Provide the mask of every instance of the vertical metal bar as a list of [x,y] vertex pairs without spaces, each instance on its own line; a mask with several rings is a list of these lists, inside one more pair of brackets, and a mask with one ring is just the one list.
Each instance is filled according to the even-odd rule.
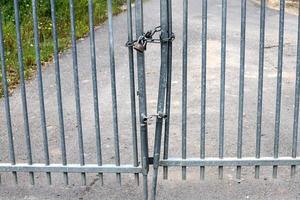
[[[300,89],[300,6],[299,4],[298,17],[298,31],[297,50],[297,60],[296,73],[295,92],[294,112],[293,134],[292,149],[292,157],[295,158],[297,157],[298,136],[298,131],[299,113],[299,109]],[[296,166],[294,165],[292,166],[291,167],[291,176],[294,177],[296,172]]]
[[[97,163],[100,167],[102,164],[102,160],[101,139],[100,131],[99,110],[98,95],[97,78],[96,57],[95,45],[95,41],[94,20],[94,5],[93,0],[89,0],[89,19],[90,39],[90,43],[91,63],[92,74],[93,86],[93,93],[94,109],[95,127],[96,139],[97,159]],[[101,185],[103,185],[103,173],[99,173],[100,178],[101,182]]]
[[[169,136],[170,116],[171,95],[172,72],[172,42],[169,42],[168,56],[168,60],[167,79],[166,100],[166,114],[167,118],[165,120],[165,125],[164,140],[164,144],[163,159],[167,159],[168,157],[169,140]],[[173,36],[172,35],[172,0],[168,0],[168,17],[169,33],[169,37]],[[168,178],[168,168],[169,167],[165,166],[163,168],[163,178],[166,179]]]
[[[183,44],[182,51],[182,159],[186,159],[186,151],[187,143],[186,139],[187,131],[187,48],[188,42],[187,44],[188,38],[188,32],[187,34],[188,28],[188,2],[187,0],[183,0],[183,41],[182,46]],[[182,179],[186,181],[186,166],[182,166]]]
[[[278,158],[279,150],[279,143],[280,123],[281,102],[282,82],[282,76],[283,56],[284,35],[284,20],[285,4],[285,0],[280,0],[280,6],[279,27],[279,38],[278,59],[277,80],[276,102],[275,126],[274,147],[274,158]],[[273,166],[273,178],[277,178],[277,172],[278,166]]]
[[[60,134],[60,142],[62,158],[62,163],[63,165],[67,165],[66,147],[65,142],[64,121],[63,114],[62,95],[61,86],[60,69],[58,53],[59,53],[58,46],[58,39],[56,27],[55,3],[55,0],[50,0],[51,5],[51,9],[52,25],[52,31],[54,46],[54,62],[55,66],[56,86],[57,99],[58,111],[59,124]],[[64,180],[65,185],[68,185],[68,175],[65,171],[63,174]]]
[[[146,87],[145,66],[145,62],[144,53],[140,52],[137,51],[137,60],[138,82],[138,92],[139,104],[140,126],[141,149],[141,159],[143,171],[143,186],[144,200],[148,200],[148,174],[149,166],[148,157],[149,159],[148,150],[148,128],[147,123],[144,119],[144,116],[147,116],[147,102]],[[135,14],[136,36],[137,38],[143,35],[144,30],[143,25],[143,1],[141,0],[136,0],[135,5]]]
[[167,80],[168,58],[168,51],[169,47],[168,42],[165,38],[169,38],[168,13],[168,0],[160,0],[160,12],[161,34],[161,66],[160,70],[159,89],[158,93],[157,112],[158,115],[156,119],[155,138],[154,148],[153,163],[153,171],[152,194],[152,199],[155,200],[156,198],[156,192],[158,171],[160,155],[161,143],[161,138],[163,121],[164,111],[164,103],[166,91],[167,84]]
[[[0,45],[0,61],[1,65],[0,63],[1,69],[1,76],[2,80],[4,79],[2,71],[2,69],[3,65],[6,69],[6,65],[5,67],[2,62],[3,58],[4,57],[4,59],[5,59],[5,52],[3,54],[4,56],[3,56],[1,56],[1,51],[3,47],[4,50],[3,51],[5,51],[4,47],[4,42],[3,40],[2,45],[0,42],[1,47]],[[0,13],[1,17],[0,15],[1,25],[0,23],[1,27],[1,32],[2,30],[2,10],[0,7]],[[2,185],[2,175],[0,172],[0,185]],[[0,153],[0,160],[4,159],[3,158],[1,150]],[[3,86],[3,93],[5,92],[4,87],[4,83]],[[8,122],[7,114],[6,112],[6,119]],[[8,131],[10,130],[7,130],[7,133],[9,133]],[[6,103],[5,106],[3,107],[6,107]]]
[[[117,166],[121,165],[120,164],[120,160],[119,141],[118,127],[117,104],[116,83],[115,72],[115,67],[114,48],[114,41],[113,30],[112,11],[112,0],[107,0],[108,10],[108,14],[109,34],[109,40],[110,60],[111,80],[112,97],[113,115],[113,121],[115,150],[115,161]],[[117,172],[117,180],[120,185],[121,183],[121,174]]]
[[[24,71],[23,56],[23,52],[21,34],[20,24],[19,15],[19,7],[18,0],[14,0],[15,17],[16,29],[17,40],[18,52],[18,59],[20,70],[20,86],[22,103],[23,113],[24,127],[25,133],[25,137],[27,156],[27,161],[30,166],[33,162],[32,157],[31,143],[29,125],[28,115],[27,104],[26,91],[25,82]],[[33,186],[34,182],[34,174],[33,172],[29,172],[30,180],[30,182]]]
[[[82,125],[81,115],[80,96],[79,82],[78,71],[77,50],[76,41],[76,34],[75,19],[74,4],[73,0],[69,0],[70,9],[71,25],[72,46],[73,66],[73,71],[75,95],[76,109],[77,123],[78,133],[79,153],[80,165],[85,165],[84,152],[83,142]],[[84,185],[86,185],[86,175],[85,173],[81,173],[82,183]]]
[[[201,81],[201,135],[200,154],[200,158],[203,159],[205,158],[205,133],[206,103],[206,64],[207,44],[207,0],[202,0],[202,60]],[[200,179],[204,179],[205,170],[204,166],[200,166]]]
[[[266,2],[265,0],[261,0],[260,13],[260,33],[259,54],[259,60],[258,81],[258,87],[257,108],[257,117],[256,138],[256,158],[260,158],[261,142],[261,133],[262,113],[263,93],[263,83],[264,63],[264,53],[265,33],[265,10]],[[259,171],[260,167],[259,166],[255,166],[255,178],[259,178]]]
[[[37,70],[38,86],[39,94],[40,110],[41,126],[42,130],[44,154],[45,164],[48,165],[50,164],[49,152],[48,145],[48,139],[46,125],[45,109],[44,102],[43,82],[42,77],[42,69],[40,56],[39,37],[38,25],[37,6],[37,2],[36,0],[32,0],[33,24],[34,22],[34,35],[35,47]],[[48,184],[51,184],[51,177],[50,172],[46,172],[47,176]]]
[[[2,15],[2,11],[0,9],[0,55],[1,63],[2,77],[2,81],[4,97],[5,105],[6,119],[7,127],[8,141],[9,157],[12,165],[15,165],[16,163],[14,145],[14,141],[13,137],[12,126],[10,108],[10,104],[8,86],[6,70],[5,51],[3,33]],[[12,172],[14,179],[15,185],[18,181],[16,172]]]
[[[132,132],[132,136],[133,156],[133,164],[134,166],[138,166],[138,156],[137,137],[136,116],[136,112],[135,85],[134,62],[133,51],[133,47],[129,45],[128,49],[129,61],[129,65],[130,85],[130,90],[131,110],[131,114]],[[128,41],[133,41],[132,20],[132,13],[131,0],[127,0],[127,21],[128,37]],[[139,174],[135,174],[135,180],[137,185],[139,185]]]
[[[243,125],[243,118],[244,98],[244,83],[245,63],[245,45],[246,25],[246,4],[247,0],[242,0],[241,9],[241,26],[240,47],[240,70],[239,91],[239,101],[238,122],[238,129],[237,150],[237,158],[242,158],[242,145]],[[241,166],[237,166],[237,171],[236,175],[237,179],[241,179]]]
[[[227,20],[227,0],[222,0],[222,13],[221,42],[221,67],[220,88],[220,112],[219,133],[219,158],[223,158],[224,156],[224,124],[225,104],[225,83],[226,63],[226,48]],[[219,166],[219,178],[222,179],[223,177],[223,166]]]

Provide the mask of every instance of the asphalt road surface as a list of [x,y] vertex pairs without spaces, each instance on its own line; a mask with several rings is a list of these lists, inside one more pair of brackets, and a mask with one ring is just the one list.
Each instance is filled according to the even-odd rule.
[[[292,199],[300,199],[300,173],[298,168],[295,179],[290,178],[290,167],[279,167],[278,178],[272,180],[272,167],[261,168],[260,180],[254,179],[254,167],[244,167],[242,171],[242,180],[235,180],[235,168],[224,168],[224,180],[218,180],[217,168],[207,168],[204,182],[199,180],[199,168],[187,168],[187,181],[181,181],[181,168],[169,168],[169,180],[163,180],[160,172],[158,187],[158,199]],[[104,187],[96,174],[88,174],[87,186],[81,186],[80,174],[70,174],[70,186],[64,186],[62,174],[52,174],[53,184],[48,187],[45,174],[35,173],[35,186],[30,186],[28,173],[19,173],[19,186],[14,186],[11,174],[2,174],[2,184],[0,188],[0,199],[142,199],[142,186],[135,186],[134,175],[122,175],[122,187],[118,186],[114,174],[104,175]],[[208,5],[207,93],[207,114],[206,155],[210,157],[218,157],[218,142],[220,74],[221,0],[209,0]],[[200,147],[200,105],[201,61],[201,3],[197,0],[189,0],[188,67],[188,147],[187,151],[188,157],[199,157]],[[225,134],[225,156],[236,157],[238,102],[240,24],[240,1],[228,1],[227,52],[226,75]],[[260,10],[258,5],[248,0],[247,8],[244,127],[243,144],[243,156],[255,156],[255,149],[258,63],[259,33],[259,20]],[[126,11],[113,18],[114,29],[118,106],[121,164],[132,164],[132,155],[128,60],[127,49],[124,45],[127,39]],[[278,40],[278,11],[266,9],[266,35],[262,139],[262,156],[273,156],[277,62]],[[280,156],[291,156],[294,90],[295,80],[297,29],[297,16],[286,14],[285,25],[283,81],[280,144]],[[114,156],[111,97],[107,22],[96,29],[96,46],[102,144],[104,163],[114,163]],[[181,103],[182,47],[182,1],[173,1],[173,31],[176,35],[173,51],[173,69],[170,138],[170,157],[181,157]],[[96,154],[91,71],[90,64],[89,37],[78,41],[78,59],[85,155],[86,163],[96,163]],[[60,56],[65,128],[68,163],[79,163],[71,52],[69,49]],[[55,71],[52,63],[43,71],[47,125],[51,163],[61,163],[61,158],[55,84]],[[43,152],[37,84],[36,78],[26,83],[34,163],[43,163]],[[156,44],[150,44],[145,54],[146,62],[148,108],[149,114],[154,114],[156,109],[160,60],[160,47]],[[26,162],[26,153],[20,91],[16,89],[10,99],[17,161],[22,163]],[[152,0],[144,2],[144,17],[145,31],[159,25],[159,0]],[[0,148],[1,162],[9,162],[4,109],[0,109]],[[149,146],[152,153],[154,132],[154,122],[149,127]],[[4,103],[1,99],[1,107],[4,108]]]

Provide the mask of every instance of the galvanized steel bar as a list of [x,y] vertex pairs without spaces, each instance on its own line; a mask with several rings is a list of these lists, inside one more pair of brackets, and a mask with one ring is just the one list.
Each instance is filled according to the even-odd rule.
[[[294,111],[294,117],[293,130],[292,149],[292,157],[295,158],[297,157],[298,137],[298,133],[299,113],[299,109],[300,89],[300,5],[297,6],[299,6],[298,15],[298,31],[297,50],[297,55],[296,72],[295,91]],[[291,176],[294,177],[296,173],[296,167],[297,166],[293,165],[291,167]]]
[[156,119],[155,136],[154,150],[153,157],[153,170],[152,193],[152,199],[155,200],[156,198],[156,189],[157,185],[158,171],[160,155],[161,144],[162,128],[164,116],[164,105],[167,83],[167,77],[168,59],[168,41],[164,40],[169,37],[168,14],[168,0],[160,0],[160,13],[161,35],[161,62],[160,71],[159,86],[157,106],[157,113],[158,115]]
[[[34,22],[34,36],[36,56],[37,73],[38,89],[39,93],[40,111],[41,125],[43,140],[43,144],[45,164],[48,165],[50,164],[49,152],[48,143],[48,138],[46,124],[45,108],[44,101],[43,83],[42,74],[42,70],[40,54],[39,39],[38,23],[37,8],[37,2],[36,0],[32,0],[33,24]],[[51,177],[50,173],[47,173],[47,176],[48,184],[51,184]]]
[[[4,98],[5,107],[6,119],[7,127],[8,141],[9,157],[12,165],[16,164],[15,152],[14,147],[14,141],[12,129],[12,125],[10,109],[10,102],[9,97],[8,84],[6,70],[6,62],[5,51],[3,33],[2,13],[1,9],[0,11],[0,57],[1,63],[2,79],[2,83]],[[16,172],[12,172],[13,174],[15,185],[18,181]]]
[[[96,58],[95,41],[94,20],[94,9],[93,0],[89,0],[89,19],[90,39],[90,44],[91,64],[92,77],[93,85],[93,93],[94,109],[94,113],[96,141],[96,147],[97,163],[100,167],[102,164],[102,160],[101,139],[100,131],[99,110],[98,96],[97,77]],[[101,185],[103,185],[103,174],[99,172],[100,179],[101,181]]]
[[[165,120],[164,145],[163,155],[163,159],[167,159],[168,157],[169,139],[169,135],[171,111],[171,95],[172,75],[172,42],[169,42],[168,56],[168,60],[167,79],[166,100],[166,116],[167,116]],[[169,33],[169,37],[173,36],[172,35],[172,0],[168,0],[168,17]],[[168,178],[168,168],[169,167],[165,166],[163,168],[163,178],[166,179]]]
[[170,158],[166,160],[161,160],[160,163],[161,166],[175,166],[179,167],[184,166],[190,167],[205,166],[232,166],[230,167],[239,166],[270,166],[277,165],[284,166],[299,165],[300,163],[300,158],[282,157],[278,158],[278,159],[271,157],[262,157],[258,159],[254,157],[245,157],[241,158],[227,157],[221,159],[219,158],[211,158],[207,157],[204,159],[191,159],[193,158],[188,159],[174,158]]
[[[18,52],[18,59],[20,71],[20,84],[21,96],[23,113],[24,129],[25,138],[26,146],[27,160],[28,164],[33,164],[32,155],[31,140],[30,135],[29,124],[28,115],[27,102],[27,98],[25,84],[24,70],[23,57],[23,52],[21,34],[19,14],[19,7],[18,0],[14,0],[14,4],[16,31],[17,40]],[[29,172],[30,179],[30,183],[34,185],[34,176],[33,172]]]
[[[187,57],[188,37],[188,0],[183,0],[183,33],[182,54],[182,159],[186,159],[187,143],[186,139],[187,135]],[[186,178],[186,167],[182,167],[182,179],[185,180]]]
[[[227,0],[222,0],[222,15],[221,36],[221,65],[220,86],[220,103],[219,132],[219,158],[223,158],[224,156],[224,124],[225,104],[225,82],[226,62],[226,48],[227,20]],[[223,166],[219,166],[219,178],[222,179],[223,177]]]
[[[134,47],[130,46],[128,47],[129,65],[130,86],[130,90],[131,110],[131,115],[132,133],[132,137],[133,157],[133,164],[134,166],[138,166],[138,157],[137,136],[136,115],[136,101],[135,97],[136,91],[135,86],[135,82],[134,61],[133,48]],[[127,0],[127,23],[128,37],[128,41],[133,41],[133,35],[132,26],[133,28],[132,19],[132,13],[131,0]],[[137,184],[138,186],[139,184],[139,174],[135,174],[135,180]]]
[[[108,11],[108,15],[109,35],[109,44],[110,60],[111,80],[112,97],[113,121],[114,136],[115,156],[115,161],[117,166],[121,165],[120,164],[120,154],[119,145],[118,120],[117,103],[116,84],[115,71],[115,67],[114,46],[113,26],[112,15],[112,0],[107,0]],[[117,172],[117,180],[120,185],[121,183],[121,174]]]
[[[205,134],[206,128],[205,130],[206,112],[206,63],[207,57],[206,59],[207,51],[207,0],[202,0],[202,57],[201,78],[201,132],[200,139],[201,137],[200,144],[200,158],[203,159],[205,158]],[[204,166],[200,166],[200,179],[204,179],[205,174],[205,170]]]
[[[276,104],[275,125],[274,146],[274,158],[278,158],[279,150],[279,143],[280,125],[280,121],[281,103],[282,83],[282,76],[283,56],[284,35],[284,20],[285,4],[285,0],[280,0],[280,4],[279,25],[279,42],[278,47],[279,45],[278,52],[277,81],[276,100]],[[275,164],[273,167],[273,178],[277,178],[277,170],[278,168]]]
[[[63,113],[62,96],[61,86],[60,69],[59,59],[58,54],[59,54],[58,43],[58,39],[56,25],[55,3],[55,0],[51,0],[50,2],[51,6],[52,30],[53,39],[54,47],[54,61],[55,67],[56,87],[57,98],[58,114],[59,122],[60,142],[61,149],[62,163],[63,165],[67,165],[66,146],[65,142],[64,121]],[[68,177],[67,173],[63,173],[64,181],[65,184],[68,185]]]
[[[263,83],[264,63],[264,55],[265,35],[265,12],[266,2],[265,0],[261,0],[260,13],[260,32],[259,53],[259,60],[258,81],[258,87],[257,108],[257,117],[256,138],[256,158],[260,158],[261,144],[261,133],[262,117],[262,113],[263,93]],[[255,178],[259,178],[259,166],[255,166]]]
[[66,165],[58,164],[52,164],[48,165],[42,164],[38,164],[36,163],[31,165],[23,163],[19,163],[15,165],[13,165],[9,163],[1,163],[0,166],[0,172],[10,172],[14,171],[19,172],[55,172],[62,173],[60,172],[71,173],[141,173],[143,168],[139,167],[135,167],[131,165],[122,165],[118,166],[111,164],[105,164],[100,166],[97,164],[87,164],[83,166],[79,164],[70,164]]
[[[138,82],[138,86],[139,108],[140,127],[141,149],[141,158],[143,173],[143,187],[144,199],[147,200],[148,198],[148,176],[149,164],[148,160],[149,156],[148,151],[148,128],[147,123],[144,119],[145,116],[147,116],[147,102],[146,87],[145,66],[145,62],[144,53],[140,52],[137,51],[137,62]],[[136,0],[135,3],[135,14],[136,36],[137,38],[144,34],[143,22],[143,4],[142,0]]]
[[[81,115],[80,94],[79,84],[78,69],[77,53],[76,36],[75,17],[74,4],[73,0],[69,0],[70,12],[71,27],[72,47],[73,67],[74,88],[75,92],[76,111],[77,123],[78,135],[79,153],[80,165],[85,165],[84,150],[83,141],[82,124]],[[81,173],[82,184],[86,186],[86,175],[85,173]]]
[[[240,70],[239,91],[239,101],[238,122],[238,129],[237,150],[237,158],[242,158],[242,146],[243,126],[243,120],[244,100],[244,83],[245,63],[245,45],[246,25],[246,4],[247,0],[242,0],[241,3],[241,25],[240,46]],[[237,170],[236,175],[237,179],[241,179],[241,166],[237,166]]]

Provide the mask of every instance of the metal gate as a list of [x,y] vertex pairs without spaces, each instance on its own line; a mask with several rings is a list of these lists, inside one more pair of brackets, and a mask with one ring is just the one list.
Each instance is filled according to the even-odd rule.
[[[169,129],[170,119],[172,115],[170,116],[172,72],[172,41],[164,42],[164,38],[172,37],[172,14],[171,1],[161,1],[161,26],[162,30],[161,39],[161,60],[160,79],[158,96],[153,163],[152,199],[155,199],[159,165],[163,167],[163,175],[165,179],[168,177],[168,167],[174,166],[178,167],[182,167],[182,179],[186,180],[187,167],[200,167],[200,179],[204,179],[205,175],[205,167],[210,166],[214,166],[218,167],[219,178],[223,179],[223,170],[224,166],[236,167],[236,178],[240,180],[241,174],[242,166],[253,166],[255,169],[255,178],[259,178],[260,170],[260,166],[273,166],[273,178],[277,177],[278,166],[291,166],[291,177],[295,176],[296,170],[296,166],[300,164],[297,154],[298,132],[299,97],[299,28],[298,30],[297,63],[296,70],[293,131],[291,136],[292,144],[290,156],[284,157],[279,156],[280,125],[281,119],[282,78],[283,60],[284,32],[285,0],[280,0],[279,23],[277,81],[275,117],[275,129],[273,154],[261,158],[262,121],[263,107],[264,57],[265,41],[265,23],[266,1],[262,0],[260,7],[259,63],[258,68],[257,111],[255,153],[254,157],[242,157],[244,105],[245,60],[246,38],[246,0],[241,0],[240,41],[240,61],[238,103],[238,126],[236,148],[236,157],[224,157],[224,144],[225,88],[226,50],[227,0],[222,1],[221,43],[221,58],[219,120],[219,139],[218,157],[206,157],[206,120],[207,66],[207,26],[208,22],[207,18],[207,0],[202,0],[202,19],[201,42],[202,53],[201,70],[201,75],[200,126],[200,153],[199,157],[187,157],[187,85],[187,81],[188,27],[188,1],[183,1],[182,70],[182,110],[181,114],[182,118],[181,131],[182,136],[181,157],[169,158],[168,154],[169,148],[169,140],[170,134]],[[162,133],[163,122],[165,123],[164,132],[163,157],[160,160]]]
[[[51,0],[51,9],[54,51],[55,74],[61,155],[61,163],[50,163],[45,107],[41,60],[40,56],[38,20],[37,15],[37,0],[32,0],[36,57],[38,86],[43,149],[44,153],[44,162],[35,162],[32,157],[32,146],[33,141],[30,135],[27,100],[24,76],[24,69],[20,25],[18,0],[14,0],[16,29],[18,45],[18,53],[20,72],[20,93],[23,111],[23,116],[27,163],[18,163],[16,158],[10,100],[6,75],[5,50],[3,39],[2,20],[0,16],[0,41],[2,76],[7,129],[8,146],[10,163],[0,163],[0,172],[11,172],[17,184],[18,174],[22,172],[29,172],[30,182],[34,184],[34,172],[45,172],[49,184],[51,184],[51,174],[57,172],[63,173],[64,181],[68,184],[68,173],[81,173],[82,184],[86,184],[86,173],[98,173],[102,182],[104,173],[116,173],[117,181],[121,184],[121,173],[133,173],[138,185],[140,173],[143,177],[144,199],[148,199],[148,176],[149,166],[153,164],[153,171],[151,193],[151,198],[156,199],[157,183],[159,168],[163,166],[163,178],[168,178],[168,167],[182,167],[182,179],[187,179],[187,167],[200,167],[200,178],[204,180],[206,167],[218,167],[218,176],[222,180],[224,167],[236,167],[236,178],[241,179],[242,167],[254,167],[255,173],[255,178],[259,178],[261,166],[273,166],[273,177],[277,178],[278,166],[291,166],[291,177],[296,174],[296,166],[300,165],[300,160],[297,156],[298,141],[298,129],[300,85],[300,53],[299,48],[300,42],[299,19],[295,82],[293,127],[290,139],[292,142],[290,156],[280,156],[279,148],[280,136],[282,88],[283,64],[285,0],[280,0],[278,54],[276,82],[275,119],[273,153],[263,157],[261,153],[263,132],[262,128],[264,81],[265,27],[266,0],[261,0],[260,12],[259,46],[258,51],[259,55],[256,110],[256,117],[255,155],[244,157],[243,152],[244,119],[245,81],[246,35],[246,8],[247,0],[241,0],[239,73],[238,94],[237,138],[235,156],[229,157],[225,156],[225,90],[225,78],[227,43],[227,0],[222,0],[221,26],[220,73],[219,108],[219,122],[214,122],[215,126],[219,125],[217,156],[207,157],[206,149],[207,99],[207,79],[208,23],[207,0],[202,0],[201,29],[198,36],[201,43],[201,83],[199,91],[201,95],[199,107],[200,124],[199,157],[187,156],[188,141],[187,121],[188,115],[188,0],[183,0],[182,52],[181,123],[181,154],[174,158],[169,157],[169,139],[176,136],[170,134],[172,95],[171,89],[172,83],[172,51],[173,41],[180,42],[175,36],[172,29],[172,0],[160,0],[160,25],[153,30],[145,32],[143,18],[143,0],[135,0],[135,24],[136,40],[133,35],[133,25],[131,0],[127,0],[127,16],[128,38],[127,46],[129,55],[129,73],[132,137],[132,163],[120,164],[120,153],[117,100],[116,77],[112,7],[112,1],[108,0],[109,55],[112,102],[112,121],[114,140],[114,156],[115,164],[106,164],[102,158],[102,140],[100,132],[99,102],[93,9],[93,0],[89,0],[90,55],[92,82],[96,152],[96,164],[86,164],[83,137],[78,65],[74,5],[73,0],[69,0],[70,4],[74,90],[76,114],[76,123],[78,136],[79,164],[71,164],[67,162],[63,98],[62,94],[58,45],[58,38],[56,30],[55,0]],[[161,59],[157,105],[157,110],[155,114],[147,114],[147,107],[145,57],[149,43],[160,43]],[[152,117],[156,118],[153,157],[149,157],[148,137],[153,134],[148,133],[148,122]],[[134,55],[136,55],[137,87],[136,91],[135,80]],[[136,121],[136,95],[138,99],[139,122]],[[141,152],[137,153],[139,144]],[[160,35],[156,37],[159,31]]]
[[[51,0],[52,33],[53,37],[55,77],[56,109],[47,114],[57,113],[58,125],[58,131],[57,138],[60,142],[60,148],[58,157],[62,161],[50,162],[50,155],[52,150],[49,146],[49,132],[46,119],[47,99],[45,99],[44,80],[42,71],[39,25],[37,13],[38,3],[36,0],[32,0],[32,6],[34,37],[34,46],[36,54],[38,97],[40,116],[40,124],[42,136],[42,141],[38,141],[40,137],[35,134],[35,130],[30,130],[30,114],[29,110],[32,106],[28,106],[28,98],[35,95],[26,93],[24,69],[22,40],[20,20],[19,0],[14,0],[15,20],[17,38],[19,66],[20,70],[20,95],[23,111],[22,110],[23,119],[26,151],[25,156],[21,145],[19,143],[16,148],[15,142],[19,133],[14,129],[13,118],[11,113],[14,109],[11,105],[8,86],[5,51],[3,25],[3,17],[0,13],[0,44],[2,75],[2,80],[4,92],[4,100],[7,128],[7,143],[9,156],[5,155],[0,158],[1,162],[0,167],[0,172],[11,172],[15,183],[18,184],[18,177],[25,172],[29,172],[29,179],[31,184],[35,184],[35,173],[46,173],[47,180],[48,184],[52,184],[52,173],[62,173],[65,185],[69,185],[69,173],[80,173],[83,186],[87,184],[87,173],[97,173],[103,185],[103,174],[108,173],[116,173],[117,181],[121,185],[121,173],[128,173],[134,174],[136,183],[139,184],[139,174],[143,174],[144,192],[145,199],[147,196],[147,184],[148,162],[147,135],[143,130],[139,141],[138,142],[136,119],[135,87],[133,63],[133,48],[129,47],[129,57],[130,91],[131,97],[132,155],[132,163],[121,164],[119,134],[118,110],[116,84],[114,48],[112,0],[107,0],[109,39],[109,58],[111,89],[112,120],[113,138],[113,147],[110,151],[114,150],[114,156],[115,164],[106,162],[103,158],[103,137],[100,132],[100,113],[99,109],[100,105],[98,88],[96,56],[94,21],[94,5],[93,0],[89,0],[88,10],[89,14],[90,42],[90,59],[92,86],[92,95],[93,109],[89,110],[94,114],[94,135],[91,141],[95,141],[95,161],[91,164],[86,164],[86,151],[83,139],[84,137],[82,107],[80,89],[78,53],[76,34],[74,0],[69,1],[71,29],[72,53],[73,86],[75,103],[75,129],[73,133],[77,133],[77,148],[79,161],[68,161],[73,154],[72,152],[67,153],[67,136],[66,123],[66,114],[68,105],[63,105],[63,100],[66,96],[63,95],[61,70],[62,71],[59,55],[59,47],[57,29],[57,21],[55,7],[56,0]],[[128,39],[132,41],[132,24],[131,1],[128,1]],[[33,158],[33,145],[43,146],[43,159],[39,158],[37,162]],[[137,12],[141,12],[141,1],[139,6],[137,2]],[[22,157],[28,163],[17,162]],[[141,144],[141,153],[138,153],[138,144]],[[140,111],[143,111],[144,104],[142,102]],[[16,153],[17,149],[22,149],[22,152]],[[17,106],[21,101],[17,100]],[[7,159],[11,163],[5,162]],[[142,62],[140,55],[140,62]]]

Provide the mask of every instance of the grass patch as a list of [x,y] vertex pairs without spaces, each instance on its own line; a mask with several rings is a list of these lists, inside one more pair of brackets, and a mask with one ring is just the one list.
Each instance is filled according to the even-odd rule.
[[[0,0],[1,4],[0,9],[3,15],[3,21],[4,43],[6,58],[7,78],[9,86],[9,90],[11,91],[18,85],[20,76],[19,71],[18,54],[16,32],[14,13],[13,0]],[[19,0],[21,33],[22,37],[24,70],[26,80],[31,78],[35,73],[36,69],[33,24],[31,0]],[[38,0],[38,9],[39,32],[41,59],[42,65],[52,60],[53,54],[52,26],[51,17],[50,0]],[[71,34],[69,4],[68,0],[57,0],[56,5],[57,31],[59,43],[59,48],[60,52],[70,47],[71,41]],[[79,38],[86,36],[89,31],[88,0],[74,0],[76,31],[76,37]],[[106,0],[98,0],[94,2],[94,17],[95,25],[99,25],[107,19],[107,5]],[[121,12],[121,8],[124,4],[126,0],[113,0],[113,13],[117,14]],[[2,78],[2,74],[0,74],[0,96],[3,96]]]

